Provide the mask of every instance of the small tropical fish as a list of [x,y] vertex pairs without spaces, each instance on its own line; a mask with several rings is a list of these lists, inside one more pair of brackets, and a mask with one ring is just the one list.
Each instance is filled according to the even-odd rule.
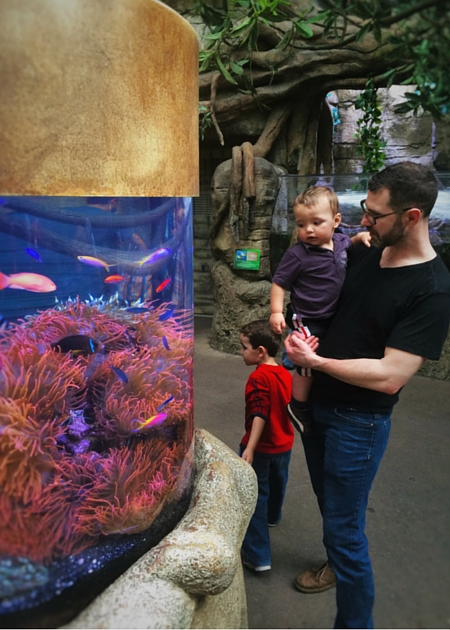
[[171,281],[171,278],[168,278],[162,282],[156,289],[156,293],[158,293],[168,286]]
[[115,275],[111,275],[106,278],[105,278],[104,282],[107,283],[119,283],[123,281],[124,280],[124,276],[116,274]]
[[168,320],[173,315],[174,311],[173,307],[159,316],[158,320],[162,322]]
[[147,250],[147,247],[144,241],[137,233],[133,233],[132,236],[133,241],[144,251]]
[[82,355],[84,356],[94,354],[103,348],[102,344],[98,341],[86,335],[70,335],[50,344],[53,349],[63,353],[71,352],[74,357]]
[[151,309],[144,307],[129,307],[125,309],[125,310],[130,313],[138,313],[149,312]]
[[156,411],[158,412],[160,411],[168,404],[173,400],[174,400],[174,396],[173,395],[171,396],[157,407]]
[[168,414],[163,413],[159,413],[152,416],[142,423],[139,419],[134,419],[133,422],[136,428],[132,429],[132,432],[136,433],[151,426],[157,426],[163,423],[167,419]]
[[166,248],[160,248],[151,254],[145,257],[140,261],[138,263],[139,267],[147,264],[152,264],[164,257],[170,254],[170,251]]
[[38,262],[42,263],[43,262],[38,252],[30,248],[26,248],[26,253],[30,255],[31,257],[35,258]]
[[115,373],[119,379],[120,380],[125,383],[128,383],[128,378],[124,371],[119,368],[115,366],[112,366],[111,368]]
[[89,256],[77,256],[77,259],[81,262],[88,265],[96,267],[102,267],[106,269],[108,271],[111,266],[116,266],[114,265],[110,265],[104,261],[98,258]]
[[163,336],[162,338],[162,342],[164,347],[167,351],[170,351],[170,347],[166,336]]
[[56,290],[56,285],[48,277],[38,274],[25,272],[7,275],[0,272],[0,290],[5,288],[18,289],[34,292],[43,292],[41,293],[50,292]]

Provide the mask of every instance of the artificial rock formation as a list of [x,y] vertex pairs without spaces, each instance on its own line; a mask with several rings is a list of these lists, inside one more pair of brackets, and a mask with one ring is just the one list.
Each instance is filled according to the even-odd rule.
[[253,469],[221,442],[205,430],[196,430],[195,435],[195,458],[196,472],[190,508],[177,527],[154,548],[140,559],[65,628],[247,628],[247,610],[242,566],[240,558],[240,547],[256,503],[257,493],[257,480]]
[[[273,210],[279,187],[280,170],[263,158],[254,157],[250,162],[254,170],[251,176],[254,180],[254,197],[245,195],[250,186],[246,184],[245,149],[241,161],[238,147],[233,150],[233,159],[222,163],[216,170],[212,181],[214,213],[214,221],[211,232],[211,243],[214,256],[216,260],[211,269],[214,285],[215,308],[212,326],[211,345],[217,349],[227,352],[234,353],[239,351],[239,330],[244,323],[256,319],[266,319],[270,313],[270,234]],[[243,249],[260,249],[260,270],[243,270],[234,268],[235,251]]]

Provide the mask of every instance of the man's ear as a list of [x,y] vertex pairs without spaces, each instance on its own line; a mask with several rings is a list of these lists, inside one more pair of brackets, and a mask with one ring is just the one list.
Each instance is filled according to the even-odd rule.
[[408,222],[412,224],[415,224],[419,222],[422,216],[422,212],[420,209],[416,208],[412,208],[406,212]]

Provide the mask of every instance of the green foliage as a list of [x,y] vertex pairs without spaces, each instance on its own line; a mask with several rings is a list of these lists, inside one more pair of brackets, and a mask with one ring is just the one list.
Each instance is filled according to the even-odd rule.
[[204,140],[205,135],[206,131],[212,124],[211,111],[203,105],[199,104],[199,116],[200,124],[199,128],[200,132],[201,140]]
[[[205,36],[205,47],[200,53],[200,72],[217,69],[230,84],[252,91],[250,82],[244,80],[244,65],[249,63],[249,53],[258,50],[259,24],[271,25],[288,20],[292,20],[292,26],[282,39],[279,46],[285,48],[292,45],[297,36],[306,39],[314,36],[310,24],[311,20],[305,18],[304,14],[297,16],[293,15],[288,0],[227,0],[227,10],[213,8],[207,5],[202,0],[198,0],[191,11],[200,15],[210,32]],[[240,51],[239,59],[235,58],[234,51]]]
[[406,29],[402,38],[391,38],[391,42],[398,45],[403,57],[413,61],[404,70],[407,75],[402,84],[415,86],[414,91],[406,93],[407,100],[396,108],[398,113],[412,112],[416,115],[424,111],[429,113],[438,119],[450,114],[450,83],[448,79],[448,73],[450,65],[450,33],[449,2],[444,0],[441,5],[428,9],[421,17],[420,21],[416,26],[416,38],[412,35],[411,28]]
[[355,103],[355,108],[363,111],[363,115],[357,120],[357,131],[354,136],[360,141],[357,152],[363,156],[363,173],[373,173],[383,168],[386,156],[382,149],[386,146],[386,142],[382,139],[380,131],[381,117],[381,111],[377,97],[377,88],[374,87],[373,79],[369,79],[364,90],[358,97]]
[[[394,82],[415,86],[397,110],[400,114],[412,111],[416,115],[426,111],[437,118],[450,117],[450,82],[447,77],[450,66],[450,0],[321,0],[322,11],[318,11],[312,6],[298,15],[287,0],[223,0],[222,8],[207,4],[208,0],[196,0],[192,11],[200,16],[208,29],[205,46],[200,55],[200,72],[218,70],[228,82],[241,92],[254,93],[251,76],[250,52],[259,50],[261,24],[272,28],[281,36],[277,48],[290,49],[307,39],[309,50],[332,49],[373,37],[384,52],[387,71],[376,78],[377,85],[390,85]],[[369,54],[378,55],[376,45]],[[291,27],[285,27],[287,20]],[[321,29],[322,37],[317,36]],[[313,24],[316,28],[314,37]]]

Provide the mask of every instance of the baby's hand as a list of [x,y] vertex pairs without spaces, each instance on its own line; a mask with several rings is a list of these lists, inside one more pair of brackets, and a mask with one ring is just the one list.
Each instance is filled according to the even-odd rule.
[[367,247],[371,247],[371,236],[369,232],[365,231],[359,233],[360,241]]
[[273,331],[277,334],[281,334],[283,329],[287,326],[286,325],[284,317],[282,313],[273,313],[270,317],[270,325]]

